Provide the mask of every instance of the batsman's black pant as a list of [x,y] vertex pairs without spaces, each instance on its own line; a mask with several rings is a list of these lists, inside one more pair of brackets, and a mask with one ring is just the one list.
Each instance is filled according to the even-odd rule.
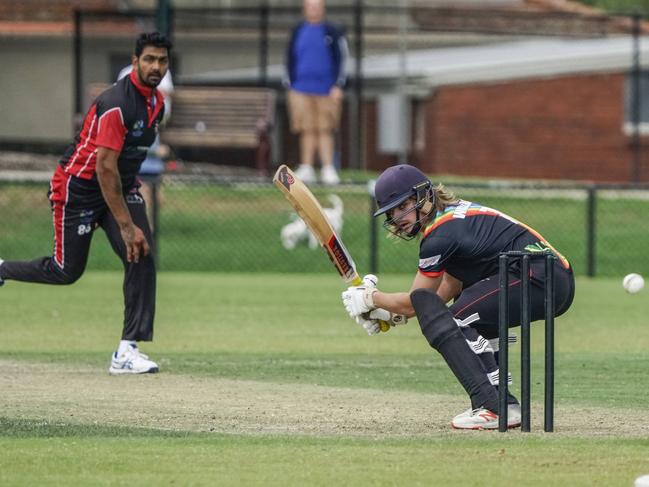
[[[475,313],[479,314],[480,319],[469,326],[477,330],[479,334],[488,339],[498,338],[499,288],[499,279],[497,274],[474,284],[463,291],[450,308],[455,318],[463,319]],[[574,297],[575,283],[572,270],[563,266],[560,261],[556,260],[554,266],[554,279],[555,317],[563,314],[570,306]],[[530,297],[531,321],[542,320],[545,316],[544,294],[545,262],[536,261],[530,264]],[[513,266],[509,276],[509,307],[510,327],[520,325],[521,307],[521,281],[518,266]]]
[[[117,223],[107,207],[97,183],[66,174],[60,166],[53,176],[48,194],[52,208],[54,232],[54,250],[52,256],[29,261],[5,261],[0,268],[0,277],[6,280],[51,284],[72,284],[83,274],[87,262],[92,236],[98,225],[104,230],[113,249],[123,262],[125,272],[123,286],[125,312],[122,340],[152,341],[156,290],[156,270],[152,252],[147,256],[141,255],[138,263],[128,263],[126,259],[126,249]],[[124,196],[133,221],[144,233],[150,245],[152,241],[143,198],[139,193],[138,188],[135,184],[125,192]]]

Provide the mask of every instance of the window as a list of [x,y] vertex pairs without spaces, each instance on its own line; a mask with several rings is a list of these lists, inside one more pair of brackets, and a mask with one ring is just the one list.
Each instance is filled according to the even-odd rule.
[[[626,77],[624,90],[625,116],[623,129],[626,134],[632,134],[634,130],[635,117],[638,117],[640,134],[649,134],[649,71],[640,71],[639,87],[639,91],[637,95],[635,93],[634,73],[629,73]],[[637,107],[638,113],[634,112],[634,107]]]

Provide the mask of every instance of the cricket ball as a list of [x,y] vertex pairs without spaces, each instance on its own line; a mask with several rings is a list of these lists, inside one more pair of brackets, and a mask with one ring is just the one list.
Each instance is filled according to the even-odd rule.
[[636,273],[632,273],[625,276],[623,280],[623,287],[628,293],[633,294],[637,293],[643,289],[645,284],[642,276]]

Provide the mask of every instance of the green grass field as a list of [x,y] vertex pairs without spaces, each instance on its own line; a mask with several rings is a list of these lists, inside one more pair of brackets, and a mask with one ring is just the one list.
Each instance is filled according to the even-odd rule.
[[[76,285],[62,288],[10,283],[0,289],[0,367],[0,485],[358,485],[513,485],[630,486],[638,475],[649,473],[649,427],[646,422],[647,367],[649,342],[646,292],[633,296],[623,293],[619,279],[579,280],[575,304],[569,313],[557,321],[556,433],[542,434],[542,326],[538,326],[533,335],[533,433],[459,432],[448,427],[451,417],[469,406],[467,399],[441,359],[425,342],[416,322],[371,338],[347,317],[338,298],[343,284],[334,274],[255,274],[161,273],[155,341],[142,348],[161,364],[161,374],[136,377],[110,377],[105,370],[121,329],[121,274],[117,272],[89,272]],[[384,274],[381,287],[391,292],[408,286],[408,277]]]

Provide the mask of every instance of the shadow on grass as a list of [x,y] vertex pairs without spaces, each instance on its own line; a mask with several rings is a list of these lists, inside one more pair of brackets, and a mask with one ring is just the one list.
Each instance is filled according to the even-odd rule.
[[58,421],[52,421],[43,419],[35,420],[9,418],[0,416],[0,438],[45,438],[82,437],[118,437],[122,438],[129,437],[133,438],[140,437],[157,437],[180,438],[206,436],[202,433],[167,431],[157,429],[109,426],[75,424]]

